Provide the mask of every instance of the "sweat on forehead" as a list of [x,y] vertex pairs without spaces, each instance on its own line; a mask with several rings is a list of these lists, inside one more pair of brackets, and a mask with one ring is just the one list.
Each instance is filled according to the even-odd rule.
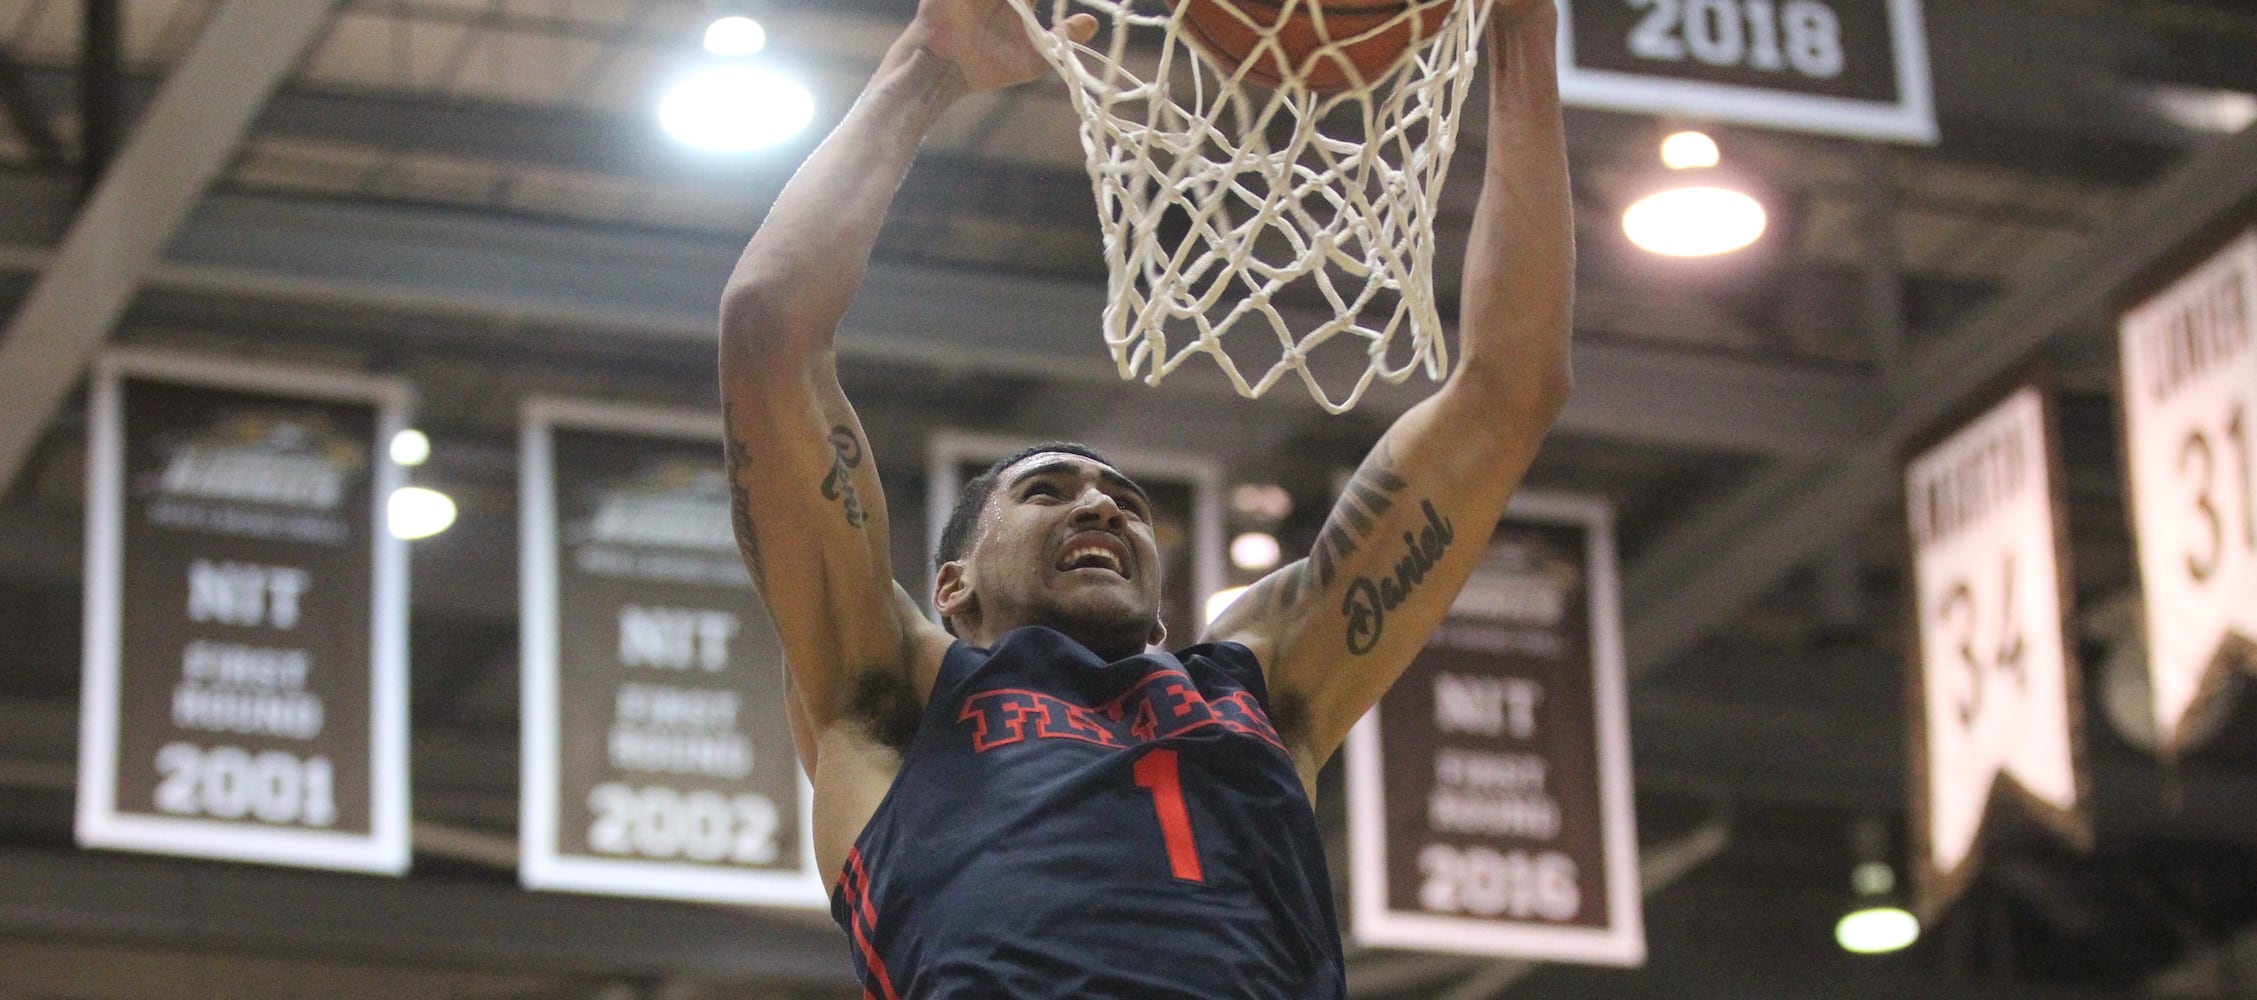
[[1036,477],[1057,474],[1080,474],[1085,469],[1094,466],[1099,480],[1143,496],[1145,491],[1130,478],[1102,460],[1068,453],[1046,452],[1029,456],[1005,471],[1003,481],[1006,485],[1014,485]]

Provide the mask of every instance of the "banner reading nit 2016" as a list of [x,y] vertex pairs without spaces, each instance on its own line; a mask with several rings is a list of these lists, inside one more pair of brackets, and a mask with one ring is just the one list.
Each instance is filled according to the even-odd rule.
[[521,544],[523,687],[522,882],[532,888],[740,903],[820,907],[826,903],[807,832],[812,803],[788,731],[781,649],[735,545],[718,415],[680,414],[539,399],[527,404],[522,425]]
[[379,527],[377,498],[388,495],[401,478],[381,447],[403,424],[409,391],[399,382],[143,354],[117,354],[102,363],[92,393],[83,696],[77,838],[88,846],[383,873],[403,872],[409,862],[406,748],[404,545]]
[[1348,744],[1352,932],[1361,945],[1635,966],[1644,959],[1616,578],[1609,511],[1599,502],[1523,494],[1489,539],[1487,551],[1435,635],[1386,697],[1355,727]]

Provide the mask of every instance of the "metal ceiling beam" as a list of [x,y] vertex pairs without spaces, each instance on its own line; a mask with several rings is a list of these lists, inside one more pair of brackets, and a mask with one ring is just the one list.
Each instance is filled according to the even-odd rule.
[[1733,495],[1689,517],[1626,574],[1626,644],[1633,675],[1649,674],[1690,649],[1704,635],[1722,626],[1799,567],[1868,525],[1897,494],[1900,452],[1919,435],[2039,354],[2062,330],[2108,330],[2104,318],[2133,285],[2257,205],[2257,127],[2251,127],[2191,158],[2142,192],[2084,243],[2055,252],[2016,287],[1996,297],[1911,361],[1909,392],[1877,432],[1833,462],[1787,464],[1759,475]]
[[45,103],[32,93],[25,71],[6,49],[0,49],[0,111],[32,153],[34,164],[44,168],[59,168],[65,161],[63,145],[48,117]]
[[[742,244],[739,237],[643,232],[381,205],[216,193],[180,228],[166,257],[144,275],[150,288],[243,299],[247,310],[294,302],[403,311],[499,326],[595,330],[703,345],[710,343],[719,289]],[[1562,432],[1725,451],[1820,456],[1858,440],[1881,411],[1878,385],[1863,375],[1832,368],[1652,347],[1590,337],[1577,347],[1578,389],[1561,422]],[[913,365],[949,372],[992,372],[1111,386],[1119,382],[1093,331],[1105,297],[1102,285],[879,262],[847,320],[839,342],[842,358]],[[63,194],[55,185],[0,177],[0,203],[29,204]],[[1167,384],[1194,396],[1230,393],[1220,376],[1186,367]],[[0,269],[41,267],[51,253],[36,244],[0,242]],[[1364,413],[1392,414],[1426,393],[1422,384],[1375,392]],[[1283,390],[1270,398],[1315,409],[1296,393]]]
[[54,414],[137,291],[144,271],[157,260],[177,227],[242,142],[253,118],[327,20],[334,6],[330,0],[236,0],[220,8],[182,60],[77,217],[53,260],[0,338],[0,489],[13,482]]

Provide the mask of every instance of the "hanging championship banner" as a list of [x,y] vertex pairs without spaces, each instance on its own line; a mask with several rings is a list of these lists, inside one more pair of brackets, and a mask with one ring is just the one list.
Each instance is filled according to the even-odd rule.
[[567,401],[535,400],[525,406],[521,431],[521,610],[523,670],[521,881],[530,888],[733,903],[821,907],[828,905],[812,854],[811,798],[789,735],[781,648],[736,548],[718,415],[675,414]]
[[[1203,610],[1206,599],[1221,588],[1224,580],[1220,469],[1210,461],[1193,457],[1099,447],[1121,473],[1131,478],[1145,491],[1152,504],[1153,530],[1165,580],[1189,582],[1190,586],[1167,587],[1160,612],[1172,646],[1188,645],[1205,630]],[[963,485],[994,463],[1018,453],[1032,443],[1023,439],[954,431],[939,431],[928,443],[927,567]],[[930,610],[930,586],[918,596]]]
[[381,527],[380,502],[403,482],[384,445],[403,426],[410,394],[402,382],[151,354],[117,353],[100,363],[91,392],[83,684],[76,836],[81,845],[254,862],[397,874],[409,867],[404,545]]
[[1935,143],[1937,136],[1921,0],[1560,0],[1563,13],[1560,47],[1560,91],[1567,103],[1624,111],[1673,115],[1860,138]]
[[1359,945],[1614,965],[1641,965],[1645,958],[1611,514],[1602,502],[1524,494],[1515,498],[1486,553],[1434,636],[1385,698],[1353,730],[1347,745],[1352,932]]
[[2257,670],[2257,476],[2252,441],[2257,428],[2257,233],[2253,231],[2122,318],[2120,341],[2127,477],[2144,599],[2147,655],[2159,745],[2169,754],[2183,749],[2195,711],[2218,693],[2232,669]]
[[2075,726],[2079,713],[2079,687],[2066,626],[2066,564],[2049,401],[2037,384],[2025,384],[1968,424],[1912,458],[1905,475],[1919,654],[1912,682],[1916,860],[1921,908],[1930,917],[1954,900],[1972,874],[1995,795],[2080,842],[2090,838],[2081,810],[2083,784]]

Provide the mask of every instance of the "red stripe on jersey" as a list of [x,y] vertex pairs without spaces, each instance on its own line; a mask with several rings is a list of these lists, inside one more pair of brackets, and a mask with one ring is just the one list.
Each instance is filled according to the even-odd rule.
[[881,994],[874,998],[866,988],[864,992],[865,1000],[901,1000],[892,986],[883,961],[870,940],[875,931],[876,915],[868,894],[869,880],[858,849],[850,849],[847,869],[842,874],[842,885],[848,898],[854,940],[864,959],[865,965]]

